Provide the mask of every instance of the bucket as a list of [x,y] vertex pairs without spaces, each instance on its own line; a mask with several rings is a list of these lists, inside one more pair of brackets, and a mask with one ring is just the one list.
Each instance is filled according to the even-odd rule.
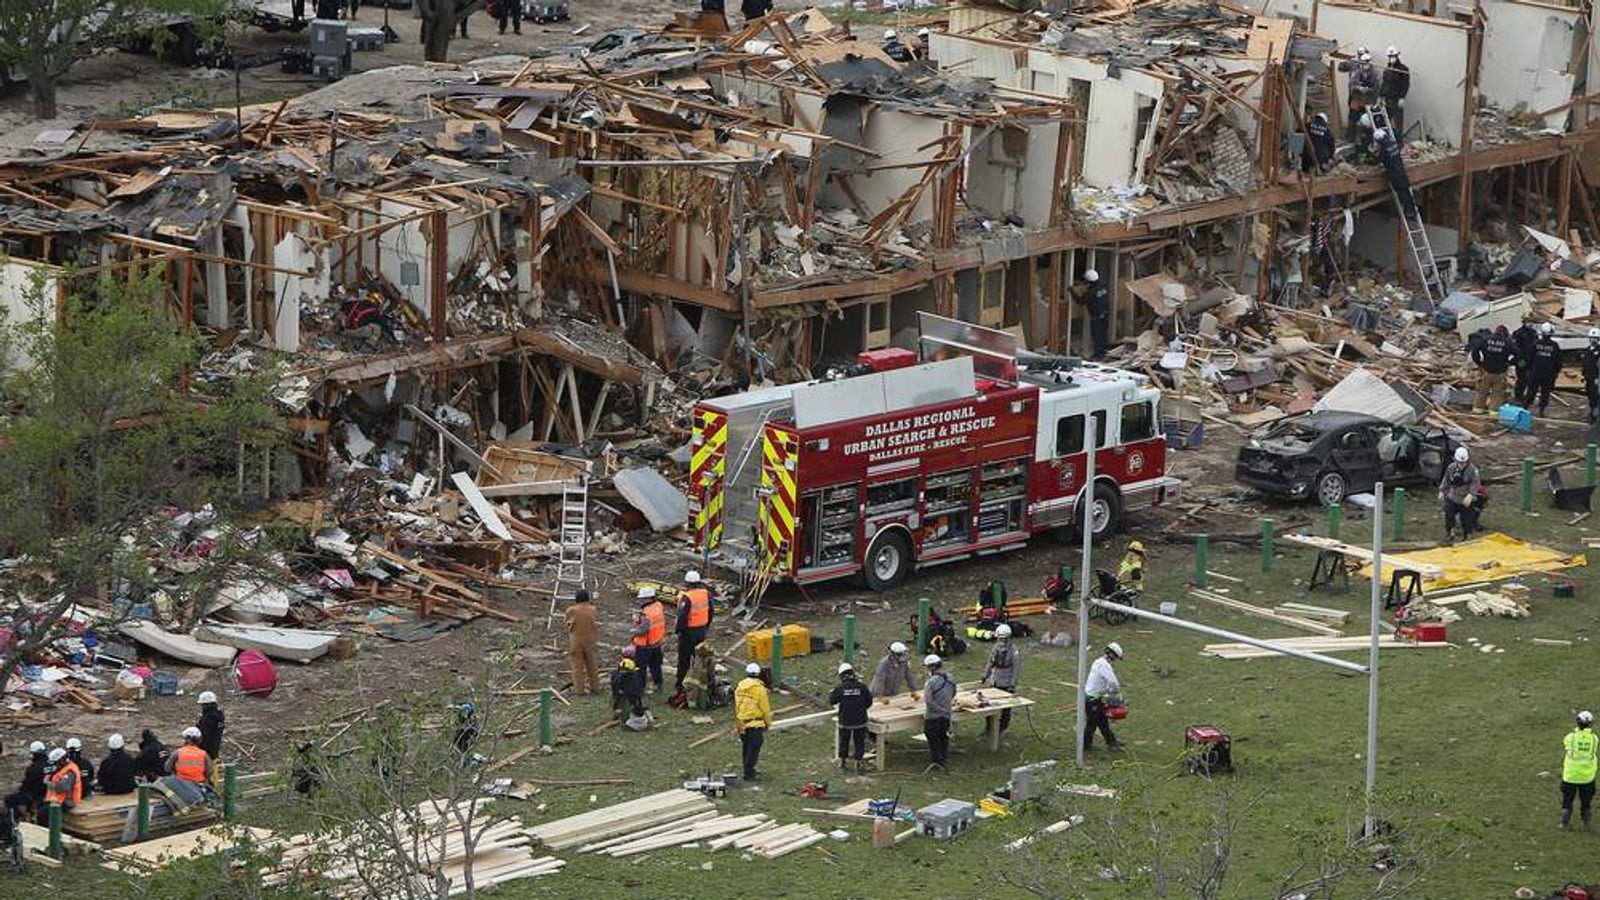
[[1178,605],[1174,602],[1166,601],[1160,603],[1158,609],[1161,614],[1167,616],[1176,616],[1178,609]]

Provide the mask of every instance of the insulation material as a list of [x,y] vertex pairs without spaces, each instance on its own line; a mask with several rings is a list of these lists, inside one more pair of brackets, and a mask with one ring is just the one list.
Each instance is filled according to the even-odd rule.
[[1418,412],[1397,390],[1364,368],[1356,368],[1322,397],[1312,408],[1316,411],[1336,410],[1374,416],[1395,424],[1412,424],[1418,420]]
[[613,477],[614,486],[627,502],[645,516],[653,531],[664,532],[683,527],[688,520],[689,512],[686,498],[682,489],[674,485],[653,469],[642,467],[617,471]]
[[[1317,19],[1316,34],[1336,40],[1341,51],[1351,57],[1359,45],[1371,49],[1380,65],[1384,48],[1393,45],[1403,49],[1403,57],[1413,74],[1406,106],[1408,134],[1413,123],[1420,122],[1426,136],[1453,146],[1459,143],[1462,129],[1462,80],[1467,68],[1468,31],[1464,25],[1402,13],[1333,4],[1321,4]],[[1348,73],[1338,72],[1339,97],[1348,97]],[[1342,134],[1344,122],[1335,117],[1335,131]]]
[[[1388,581],[1394,570],[1410,568],[1422,571],[1425,591],[1484,581],[1497,581],[1528,574],[1552,572],[1587,565],[1584,554],[1569,555],[1557,549],[1530,543],[1496,532],[1464,542],[1411,553],[1384,553],[1384,581]],[[1362,568],[1361,577],[1370,579],[1370,565]]]
[[[58,268],[11,259],[0,259],[0,318],[0,327],[10,333],[19,326],[45,319],[45,309],[40,302],[45,298],[54,298],[57,293]],[[0,341],[0,369],[10,370],[28,368],[33,361],[15,340]]]

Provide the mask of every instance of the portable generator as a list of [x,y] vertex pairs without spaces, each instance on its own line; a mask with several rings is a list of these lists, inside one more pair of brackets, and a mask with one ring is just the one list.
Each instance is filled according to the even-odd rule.
[[1210,775],[1217,772],[1233,772],[1230,736],[1214,725],[1200,725],[1192,725],[1186,728],[1184,742],[1187,767],[1191,773]]

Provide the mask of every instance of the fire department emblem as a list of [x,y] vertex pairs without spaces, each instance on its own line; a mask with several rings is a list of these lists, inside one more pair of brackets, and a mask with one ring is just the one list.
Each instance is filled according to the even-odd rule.
[[1061,487],[1066,490],[1072,489],[1075,483],[1076,475],[1075,469],[1069,466],[1061,465],[1059,469]]
[[1130,476],[1138,474],[1142,471],[1145,463],[1142,452],[1134,451],[1127,454],[1126,461],[1126,473]]

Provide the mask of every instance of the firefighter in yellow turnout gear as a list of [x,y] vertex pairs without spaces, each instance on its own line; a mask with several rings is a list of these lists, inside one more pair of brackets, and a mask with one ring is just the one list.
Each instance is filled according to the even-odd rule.
[[1127,550],[1118,567],[1117,578],[1120,588],[1138,591],[1142,593],[1145,568],[1145,548],[1141,541],[1135,540],[1130,542]]

